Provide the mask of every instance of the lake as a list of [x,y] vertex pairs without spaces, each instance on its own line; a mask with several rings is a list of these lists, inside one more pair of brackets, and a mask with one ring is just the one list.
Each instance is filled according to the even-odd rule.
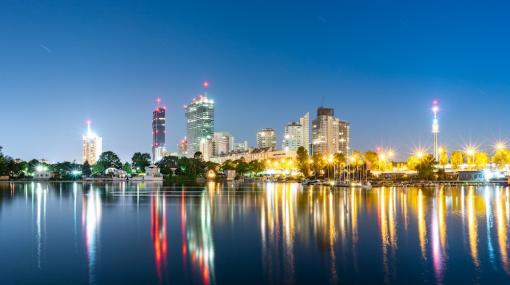
[[210,183],[205,187],[185,188],[167,188],[152,184],[113,183],[107,184],[30,182],[26,183],[0,182],[0,284],[396,284],[510,284],[510,197],[509,188],[496,187],[379,188],[367,190],[303,187],[298,184],[258,184],[239,186]]

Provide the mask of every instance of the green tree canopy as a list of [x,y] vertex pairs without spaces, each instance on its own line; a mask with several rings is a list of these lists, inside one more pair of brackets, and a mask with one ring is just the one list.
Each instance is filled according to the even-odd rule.
[[151,155],[148,153],[144,153],[136,152],[132,157],[132,167],[134,168],[136,172],[143,172],[145,171],[145,167],[149,166],[151,163]]
[[94,173],[102,173],[107,169],[112,167],[117,169],[121,169],[123,165],[122,164],[120,159],[117,154],[111,151],[106,151],[101,154],[98,161],[97,162],[94,166],[93,169],[94,169]]

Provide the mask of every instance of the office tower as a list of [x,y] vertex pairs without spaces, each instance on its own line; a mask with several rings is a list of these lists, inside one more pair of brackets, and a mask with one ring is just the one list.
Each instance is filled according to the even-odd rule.
[[300,147],[303,146],[304,142],[303,136],[304,134],[303,130],[303,126],[299,123],[295,122],[291,122],[285,127],[284,131],[283,150],[290,151],[288,150],[295,151]]
[[257,132],[257,148],[270,148],[275,149],[277,143],[276,132],[274,129],[270,128],[266,128]]
[[[212,139],[214,132],[214,101],[208,98],[206,91],[204,94],[194,98],[191,104],[185,106],[185,113],[187,121],[188,156],[193,156],[196,152],[200,150],[200,144],[203,139],[209,140]],[[204,88],[208,88],[208,82],[204,83]]]
[[152,133],[153,137],[152,152],[152,159],[154,163],[160,161],[164,156],[166,152],[166,108],[160,106],[161,102],[161,98],[157,98],[157,108],[153,111],[152,122]]
[[313,121],[312,132],[312,140],[313,154],[330,155],[337,153],[342,153],[347,156],[350,150],[350,127],[349,123],[342,121],[334,116],[334,109],[321,107],[317,111],[317,119]]

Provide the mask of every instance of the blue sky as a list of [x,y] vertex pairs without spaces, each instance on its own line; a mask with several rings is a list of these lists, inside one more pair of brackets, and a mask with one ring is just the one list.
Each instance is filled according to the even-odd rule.
[[451,149],[461,147],[470,142],[489,148],[495,140],[510,138],[510,117],[507,110],[510,105],[510,59],[509,4],[502,1],[120,1],[6,1],[0,2],[0,142],[7,154],[25,159],[36,157],[54,160],[80,160],[82,135],[86,119],[91,118],[95,131],[103,137],[105,150],[113,150],[126,160],[136,151],[151,151],[151,114],[156,96],[160,96],[168,108],[167,148],[172,149],[185,134],[184,105],[201,92],[201,81],[208,80],[211,84],[209,94],[216,102],[216,130],[232,132],[237,138],[254,143],[256,130],[265,127],[274,127],[281,133],[285,124],[308,111],[314,119],[316,108],[322,104],[335,108],[338,116],[352,123],[352,148],[364,150],[383,145],[394,147],[402,157],[418,145],[431,146],[431,103],[434,98],[441,101],[441,141]]

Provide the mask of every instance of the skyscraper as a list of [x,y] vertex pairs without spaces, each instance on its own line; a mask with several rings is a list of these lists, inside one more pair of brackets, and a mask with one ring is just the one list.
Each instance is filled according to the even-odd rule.
[[296,151],[299,147],[304,146],[304,141],[303,137],[304,133],[303,131],[304,127],[299,123],[295,122],[291,122],[285,127],[284,132],[283,149],[287,151],[291,150],[292,151]]
[[158,162],[163,158],[166,151],[166,108],[160,106],[161,102],[161,98],[157,98],[157,108],[153,111],[152,122],[152,133],[153,137],[152,152],[152,158],[153,162]]
[[300,124],[302,127],[302,139],[303,141],[301,146],[303,146],[307,151],[310,155],[310,124],[309,113],[307,113],[302,117],[300,119]]
[[[214,132],[214,101],[208,98],[205,91],[204,94],[194,98],[191,104],[185,106],[185,113],[187,121],[188,154],[188,155],[193,156],[196,152],[200,150],[200,144],[204,139],[208,140],[212,139]],[[206,90],[209,87],[206,81],[203,85]]]
[[276,132],[274,129],[270,128],[265,128],[257,132],[257,148],[270,148],[275,149],[277,143]]
[[350,127],[348,123],[334,117],[334,109],[321,107],[317,111],[317,119],[313,121],[312,132],[313,142],[312,140],[313,154],[329,155],[337,153],[341,153],[345,155],[349,155],[350,145]]
[[89,119],[87,122],[87,133],[83,136],[82,140],[83,144],[83,150],[82,155],[84,164],[87,161],[90,166],[96,164],[102,152],[102,138],[98,136],[92,131],[91,126],[91,122]]

